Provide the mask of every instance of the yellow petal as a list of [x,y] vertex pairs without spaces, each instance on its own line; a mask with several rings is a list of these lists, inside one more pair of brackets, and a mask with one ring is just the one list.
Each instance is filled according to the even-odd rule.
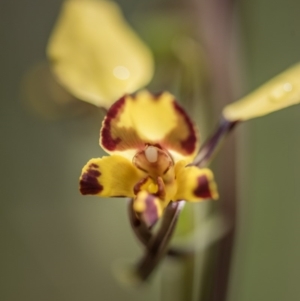
[[176,164],[175,169],[177,184],[177,191],[175,196],[173,200],[175,201],[180,200],[184,200],[192,202],[196,202],[205,199],[218,199],[218,195],[217,188],[212,171],[206,168],[205,169],[201,169],[195,166],[190,166],[186,167],[186,161],[181,161]]
[[132,163],[123,157],[114,155],[114,156],[91,159],[84,167],[80,179],[80,192],[84,195],[88,194],[93,195],[112,197],[113,196],[119,196],[134,197],[134,186],[141,178],[141,173],[137,170]]
[[132,158],[136,151],[144,148],[146,144],[158,145],[168,150],[176,161],[183,158],[192,159],[198,151],[199,143],[197,130],[185,111],[176,103],[174,96],[167,92],[156,95],[151,94],[147,91],[143,90],[134,95],[126,95],[114,104],[109,110],[106,117],[103,122],[100,137],[100,145],[109,153],[113,153],[118,154]]
[[297,64],[274,78],[250,94],[238,101],[228,105],[223,109],[223,114],[226,119],[230,121],[241,121],[262,116],[282,109],[292,105],[298,104],[300,101],[300,64]]
[[149,193],[145,191],[141,191],[134,200],[133,207],[135,211],[135,212],[139,213],[144,222],[149,226],[153,226],[156,222],[161,216],[163,211],[162,204],[160,200],[160,199]]
[[147,47],[133,31],[124,19],[117,4],[111,1],[80,0],[66,0],[63,5],[60,15],[49,41],[47,52],[53,71],[62,85],[78,98],[96,105],[108,108],[114,101],[126,93],[132,93],[145,85],[151,80],[153,73],[153,60],[151,52]]

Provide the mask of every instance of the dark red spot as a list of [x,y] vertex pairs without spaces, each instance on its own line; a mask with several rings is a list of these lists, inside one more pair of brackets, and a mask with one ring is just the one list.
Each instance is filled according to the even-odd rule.
[[121,142],[121,138],[116,138],[114,139],[111,134],[111,121],[114,120],[121,111],[123,109],[127,95],[125,95],[117,101],[112,105],[108,111],[105,119],[103,125],[102,130],[100,134],[100,137],[102,145],[108,150],[112,151],[116,149],[117,145]]
[[100,176],[100,172],[97,170],[90,169],[88,172],[90,176],[95,177],[95,178]]
[[185,150],[188,154],[192,154],[195,150],[197,140],[196,135],[196,134],[193,123],[192,122],[187,114],[182,107],[179,106],[175,100],[173,103],[174,108],[178,113],[182,115],[185,121],[188,126],[189,132],[189,136],[183,141],[181,141],[181,145]]
[[81,194],[86,195],[94,195],[99,193],[103,190],[103,186],[99,183],[97,177],[98,177],[102,174],[97,170],[91,169],[90,168],[87,172],[82,175],[80,182],[80,190]]
[[212,198],[212,195],[210,189],[208,180],[206,176],[202,175],[203,176],[198,177],[197,182],[198,180],[198,185],[196,189],[192,192],[198,197],[203,198]]
[[98,164],[92,163],[88,166],[91,168],[97,168],[100,166],[96,165]]

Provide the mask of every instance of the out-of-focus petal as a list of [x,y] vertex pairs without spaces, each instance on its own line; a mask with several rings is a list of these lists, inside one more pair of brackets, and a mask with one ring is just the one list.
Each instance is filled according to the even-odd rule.
[[212,171],[206,168],[202,169],[192,166],[185,167],[186,163],[185,161],[181,161],[176,164],[175,169],[177,185],[177,191],[175,196],[173,200],[184,200],[192,202],[202,201],[204,199],[218,199],[218,193],[217,188]]
[[104,119],[100,135],[100,145],[109,153],[113,153],[118,154],[132,158],[136,151],[144,148],[146,144],[159,145],[169,151],[175,161],[184,158],[191,160],[195,156],[198,151],[199,146],[198,133],[193,123],[183,109],[176,102],[174,96],[167,92],[156,95],[151,94],[147,91],[143,90],[134,95],[126,95],[114,104],[109,110],[105,119]]
[[133,207],[135,211],[136,212],[140,214],[144,222],[150,227],[154,225],[158,220],[161,216],[163,211],[162,203],[159,198],[151,194],[146,191],[141,191],[134,200]]
[[64,4],[60,15],[49,41],[47,52],[53,71],[62,85],[78,98],[96,105],[108,108],[114,101],[126,93],[132,93],[145,85],[151,80],[153,73],[153,60],[151,52],[130,27],[124,19],[118,6],[113,1],[77,0],[66,0]]
[[84,167],[80,179],[80,192],[84,195],[94,195],[111,197],[115,196],[116,197],[120,196],[133,197],[134,195],[134,187],[141,177],[140,171],[129,161],[123,157],[114,155],[113,156],[91,159]]
[[300,64],[297,64],[274,78],[253,92],[238,101],[228,105],[223,109],[223,114],[226,119],[230,121],[241,121],[262,116],[282,109],[292,105],[298,104],[300,101]]

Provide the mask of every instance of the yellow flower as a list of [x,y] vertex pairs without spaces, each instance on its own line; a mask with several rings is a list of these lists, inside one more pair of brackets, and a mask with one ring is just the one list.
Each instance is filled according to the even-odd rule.
[[151,52],[135,33],[124,19],[118,5],[111,1],[91,0],[66,0],[63,5],[61,13],[49,40],[47,51],[52,70],[60,83],[72,94],[80,99],[98,106],[107,108],[117,99],[126,93],[132,93],[144,86],[150,81],[153,75],[154,64]]
[[80,190],[83,195],[89,194],[107,197],[134,197],[134,209],[149,226],[153,225],[161,215],[164,209],[170,201],[186,200],[192,202],[196,202],[205,199],[217,199],[218,195],[212,172],[208,169],[201,169],[195,166],[186,166],[193,160],[199,149],[198,131],[188,116],[175,100],[174,96],[167,92],[155,95],[143,90],[134,95],[126,95],[117,101],[108,111],[101,128],[100,135],[100,145],[110,156],[92,159],[84,166],[80,179]]

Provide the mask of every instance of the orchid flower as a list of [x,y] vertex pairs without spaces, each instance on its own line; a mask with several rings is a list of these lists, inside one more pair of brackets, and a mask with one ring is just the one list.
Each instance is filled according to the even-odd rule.
[[[218,194],[212,171],[206,167],[229,132],[233,130],[240,122],[265,115],[295,104],[300,102],[299,83],[300,65],[295,65],[250,94],[224,108],[220,124],[211,137],[200,147],[198,130],[185,112],[175,100],[174,96],[167,92],[155,95],[143,90],[134,95],[126,95],[113,104],[104,119],[100,133],[100,144],[105,151],[112,156],[92,159],[84,166],[80,179],[80,193],[102,196],[119,196],[132,198],[129,214],[130,220],[136,235],[146,247],[146,252],[135,268],[135,274],[141,280],[146,280],[168,250],[168,244],[174,231],[179,213],[185,201],[195,202],[207,199],[218,199]],[[163,215],[161,226],[155,235],[151,232],[151,228]],[[178,255],[177,250],[169,249],[169,255]]]
[[[80,192],[84,195],[93,195],[101,197],[126,197],[132,199],[129,203],[129,216],[132,227],[136,235],[145,246],[145,254],[136,266],[135,271],[140,279],[145,280],[168,250],[170,254],[178,254],[175,250],[168,247],[180,211],[185,201],[194,202],[218,198],[218,192],[212,171],[207,167],[227,134],[243,121],[262,116],[300,102],[300,65],[296,65],[240,100],[226,106],[222,113],[220,124],[210,138],[200,146],[200,138],[198,130],[187,114],[170,93],[153,94],[144,90],[134,94],[130,94],[148,84],[153,75],[153,60],[151,52],[133,31],[124,19],[117,4],[111,1],[75,0],[66,0],[48,44],[47,53],[52,70],[60,84],[73,95],[82,100],[108,110],[100,131],[100,146],[110,155],[89,160],[82,170],[80,178]],[[152,228],[161,217],[162,221],[159,229],[155,234]]]
[[134,95],[126,95],[117,101],[108,111],[101,128],[100,135],[100,145],[110,156],[92,159],[84,166],[80,179],[80,190],[83,195],[89,194],[104,197],[128,197],[133,198],[133,207],[138,217],[146,223],[148,227],[153,226],[162,215],[169,202],[175,202],[183,200],[194,202],[210,199],[218,199],[218,194],[212,171],[207,168],[199,168],[195,166],[188,166],[199,151],[199,137],[198,130],[180,105],[175,101],[175,97],[167,92],[155,95],[143,90]]

